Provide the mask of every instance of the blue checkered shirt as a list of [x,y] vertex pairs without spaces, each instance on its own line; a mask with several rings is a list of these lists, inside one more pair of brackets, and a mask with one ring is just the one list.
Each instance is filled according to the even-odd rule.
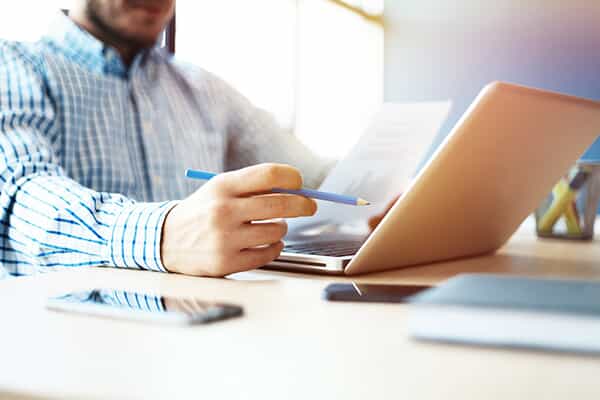
[[157,47],[139,54],[128,68],[114,51],[61,15],[41,40],[30,44],[0,41],[0,276],[30,274],[64,268],[107,265],[118,267],[164,271],[160,253],[161,230],[164,218],[177,199],[182,199],[197,189],[200,183],[183,178],[184,169],[191,168],[220,172],[263,162],[282,162],[297,166],[303,173],[308,186],[317,186],[328,169],[325,162],[315,156],[292,135],[279,129],[270,115],[254,107],[242,96],[218,78],[205,71],[174,60]]

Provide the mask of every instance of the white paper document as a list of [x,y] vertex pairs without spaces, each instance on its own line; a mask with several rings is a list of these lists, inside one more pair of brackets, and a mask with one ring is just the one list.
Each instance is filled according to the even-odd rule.
[[323,223],[339,226],[343,224],[365,226],[369,217],[382,212],[390,201],[407,187],[431,146],[434,139],[448,115],[451,104],[447,102],[397,103],[386,103],[374,117],[369,128],[358,141],[347,156],[334,167],[319,189],[325,191],[338,193],[362,198],[371,202],[370,206],[362,207],[337,204],[319,201],[319,209],[316,216],[297,220],[290,224],[290,228],[307,224],[314,226]]

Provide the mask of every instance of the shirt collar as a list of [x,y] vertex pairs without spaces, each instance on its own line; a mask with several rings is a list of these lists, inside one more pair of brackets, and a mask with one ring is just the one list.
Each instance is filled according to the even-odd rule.
[[[81,28],[70,19],[60,12],[53,20],[47,33],[42,39],[44,41],[49,41],[61,51],[70,59],[81,64],[87,68],[95,72],[126,78],[128,77],[128,68],[123,62],[118,52],[113,48],[106,45],[88,32]],[[150,57],[159,57],[164,54],[156,47],[137,54],[132,64],[131,70],[137,69],[143,66]]]

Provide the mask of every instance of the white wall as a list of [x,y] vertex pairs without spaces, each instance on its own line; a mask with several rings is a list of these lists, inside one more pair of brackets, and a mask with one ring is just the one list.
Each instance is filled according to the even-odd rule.
[[0,13],[0,38],[4,39],[28,41],[33,41],[46,32],[48,25],[54,14],[58,12],[62,8],[66,9],[72,6],[73,0],[0,0],[0,6],[2,10]]
[[[384,96],[387,101],[403,101],[453,99],[455,106],[451,118],[444,128],[443,134],[447,133],[481,88],[492,80],[505,80],[569,93],[575,95],[600,99],[600,0],[499,0],[387,0],[385,5],[386,19],[385,46],[385,73]],[[600,144],[598,150],[593,152],[600,156]]]

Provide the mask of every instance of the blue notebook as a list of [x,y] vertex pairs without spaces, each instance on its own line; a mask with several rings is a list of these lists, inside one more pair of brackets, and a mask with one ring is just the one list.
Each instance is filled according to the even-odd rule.
[[566,351],[600,353],[600,282],[550,279],[543,279],[469,274],[450,279],[441,285],[423,292],[413,297],[409,323],[410,334],[417,339],[485,345],[520,347]]

